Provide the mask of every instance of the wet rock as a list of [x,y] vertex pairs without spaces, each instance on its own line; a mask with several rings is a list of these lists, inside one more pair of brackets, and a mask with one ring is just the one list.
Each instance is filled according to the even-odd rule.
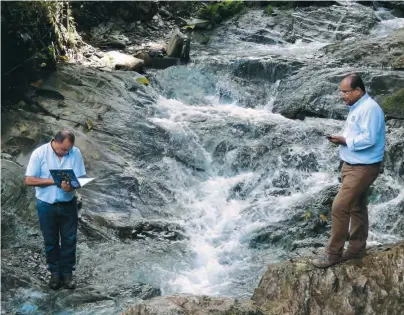
[[331,209],[332,203],[338,189],[338,185],[330,186],[322,190],[315,195],[306,198],[293,206],[292,209],[287,209],[293,214],[290,219],[269,225],[253,234],[248,246],[254,248],[267,248],[275,245],[280,246],[289,250],[295,250],[304,247],[309,247],[313,248],[317,247],[324,246],[327,238],[326,233],[330,230]]
[[97,303],[102,301],[113,300],[113,297],[109,295],[109,288],[101,286],[95,285],[91,285],[84,287],[79,287],[74,290],[60,290],[56,292],[49,289],[44,289],[50,293],[44,296],[38,304],[38,308],[42,310],[49,309],[49,306],[52,305],[51,310],[53,311],[58,309],[75,308],[79,306],[83,306],[85,304]]
[[185,36],[181,33],[179,29],[178,28],[174,30],[173,34],[172,34],[167,46],[167,56],[170,57],[181,58],[183,46],[185,41]]
[[397,245],[375,249],[362,260],[355,260],[324,270],[316,268],[309,263],[308,259],[301,259],[295,262],[283,262],[279,264],[270,266],[261,279],[259,286],[254,292],[252,299],[262,312],[276,315],[287,314],[302,314],[302,310],[313,315],[328,314],[344,315],[349,314],[374,314],[385,313],[397,315],[402,314],[404,307],[404,287],[401,280],[404,275],[404,270],[402,266],[404,259],[404,243],[398,243]]
[[121,53],[117,51],[111,51],[106,53],[104,57],[102,58],[103,60],[108,66],[117,70],[130,70],[134,71],[141,72],[143,68],[144,62],[143,60],[136,58],[132,56]]
[[280,58],[274,59],[271,58],[267,59],[262,58],[257,60],[247,59],[240,59],[235,62],[233,66],[233,74],[238,77],[256,80],[257,79],[263,79],[266,81],[274,83],[278,80],[282,79],[291,75],[295,73],[299,68],[303,66],[300,62],[296,61],[284,60]]
[[158,296],[161,296],[161,290],[158,288],[153,287],[147,284],[139,283],[133,285],[130,289],[131,295],[142,299],[143,300],[148,300]]
[[165,69],[172,66],[176,66],[180,65],[180,60],[179,58],[167,57],[160,58],[156,57],[158,58],[152,58],[149,65],[150,65],[151,68],[160,69]]
[[374,210],[372,214],[373,220],[371,220],[370,228],[379,232],[388,234],[399,235],[400,237],[404,237],[404,198],[399,196],[398,196],[396,200],[397,204],[393,205],[388,203],[385,205],[377,207],[375,211]]
[[144,60],[145,64],[144,63],[145,67],[148,67],[158,69],[165,69],[169,67],[178,65],[180,64],[180,60],[179,58],[169,57],[165,57],[162,55],[151,54],[150,52],[142,52],[137,54],[134,57]]
[[186,296],[176,295],[175,296],[159,297],[153,299],[132,307],[125,311],[122,315],[185,315],[189,314],[208,315],[224,315],[228,314],[241,315],[262,315],[262,313],[254,306],[246,302],[242,302],[232,298],[219,298],[204,296],[194,296],[190,295]]
[[181,226],[173,223],[154,221],[142,221],[129,226],[111,226],[118,231],[117,232],[118,237],[122,240],[130,239],[134,240],[148,238],[155,239],[180,240],[185,238],[184,230]]
[[404,30],[400,29],[393,32],[392,35],[381,38],[368,38],[345,42],[338,42],[327,46],[323,48],[324,52],[338,63],[342,65],[356,65],[370,67],[390,67],[398,70],[403,69],[404,63]]

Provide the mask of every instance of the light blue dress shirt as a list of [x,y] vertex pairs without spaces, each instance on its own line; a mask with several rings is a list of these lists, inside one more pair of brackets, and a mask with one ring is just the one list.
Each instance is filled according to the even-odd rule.
[[[28,164],[25,176],[29,176],[43,178],[51,178],[50,169],[67,169],[69,168],[74,170],[76,176],[79,177],[86,175],[85,168],[81,152],[78,148],[73,146],[69,153],[60,160],[52,148],[50,142],[39,147],[33,151]],[[43,187],[35,187],[36,191],[36,198],[45,202],[50,203],[71,201],[75,195],[75,191],[70,192],[66,192],[54,185]]]
[[347,145],[340,145],[339,150],[340,157],[342,160],[351,164],[371,164],[383,161],[385,142],[385,125],[383,109],[366,93],[354,104],[350,107],[343,134],[346,139]]

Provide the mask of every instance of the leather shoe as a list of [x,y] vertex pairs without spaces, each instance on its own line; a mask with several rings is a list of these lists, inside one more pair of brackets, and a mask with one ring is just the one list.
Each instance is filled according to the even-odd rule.
[[60,288],[61,284],[61,278],[59,274],[51,274],[50,281],[49,279],[48,285],[51,289],[56,290]]
[[366,252],[353,253],[351,252],[345,251],[342,256],[342,260],[345,261],[353,259],[362,259],[366,254]]
[[339,257],[332,258],[325,254],[324,254],[320,256],[319,256],[311,261],[312,264],[316,267],[321,268],[325,268],[330,267],[339,263],[343,261],[342,257],[343,256]]
[[67,274],[62,276],[62,280],[63,284],[66,289],[74,289],[76,288],[76,284],[73,278],[72,274]]

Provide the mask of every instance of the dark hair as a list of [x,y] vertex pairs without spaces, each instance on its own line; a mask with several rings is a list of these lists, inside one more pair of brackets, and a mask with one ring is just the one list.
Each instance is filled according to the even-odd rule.
[[366,93],[366,89],[362,79],[357,73],[353,73],[345,77],[350,79],[350,83],[351,89],[355,89],[359,87],[364,93]]
[[61,143],[67,138],[73,145],[75,141],[75,135],[71,132],[68,130],[64,129],[60,131],[55,135],[55,138],[54,138],[57,143]]

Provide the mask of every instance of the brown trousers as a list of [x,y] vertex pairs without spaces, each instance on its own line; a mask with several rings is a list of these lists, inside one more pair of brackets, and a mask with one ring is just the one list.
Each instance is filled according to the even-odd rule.
[[332,205],[332,225],[331,234],[326,251],[329,256],[333,258],[340,257],[342,254],[345,242],[349,235],[349,245],[346,252],[350,254],[361,254],[365,252],[369,225],[368,220],[367,197],[370,187],[379,174],[381,165],[380,163],[368,165],[349,165],[344,163],[341,171],[342,179],[342,185]]

